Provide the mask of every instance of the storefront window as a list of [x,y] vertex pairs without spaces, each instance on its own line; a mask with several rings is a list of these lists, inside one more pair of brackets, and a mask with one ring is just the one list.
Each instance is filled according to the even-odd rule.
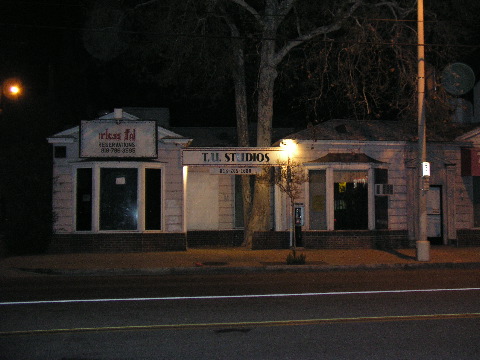
[[81,168],[77,170],[77,178],[76,207],[76,231],[92,231],[92,168]]
[[369,224],[368,220],[369,216],[368,185],[368,170],[310,170],[309,175],[309,228],[312,230],[357,230],[368,229]]
[[309,209],[310,229],[315,230],[326,230],[327,228],[326,194],[326,174],[325,170],[314,170],[309,172],[309,187],[310,191],[309,198]]
[[145,172],[145,226],[146,230],[161,230],[161,169],[146,169]]
[[334,171],[334,230],[353,230],[368,229],[368,175],[367,171]]
[[137,230],[138,208],[137,204],[138,182],[137,169],[131,168],[102,168],[100,171],[100,230]]
[[[139,168],[104,168],[95,166],[91,168],[78,168],[76,176],[76,231],[129,231],[162,230],[162,170],[158,168],[147,168],[143,170]],[[139,171],[144,171],[144,181],[139,184]],[[139,212],[144,221],[139,222]],[[94,190],[96,183],[99,189]]]
[[473,197],[474,217],[474,227],[480,227],[480,177],[478,176],[473,176]]
[[244,226],[243,205],[243,199],[242,182],[242,178],[240,175],[236,175],[235,178],[235,199],[235,227],[238,228],[243,228]]

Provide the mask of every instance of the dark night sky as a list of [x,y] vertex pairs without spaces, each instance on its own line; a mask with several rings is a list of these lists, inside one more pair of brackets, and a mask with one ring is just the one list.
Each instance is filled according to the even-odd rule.
[[81,119],[91,119],[104,110],[111,111],[116,107],[170,107],[173,125],[234,125],[233,109],[226,104],[233,104],[233,99],[228,99],[216,110],[202,108],[202,104],[189,103],[189,106],[172,97],[169,91],[152,84],[140,83],[121,63],[121,58],[110,62],[102,62],[92,57],[85,49],[82,43],[82,29],[85,20],[86,8],[82,0],[61,1],[57,0],[32,0],[28,1],[2,0],[0,4],[0,40],[2,47],[0,54],[0,80],[13,76],[21,78],[25,86],[25,99],[33,99],[48,98],[49,106],[57,106],[59,114],[64,117],[65,126],[78,124]]
[[95,59],[84,49],[82,42],[82,30],[89,0],[32,0],[28,1],[16,0],[1,0],[0,5],[0,81],[12,75],[22,79],[26,88],[25,99],[47,99],[49,106],[59,107],[58,112],[63,117],[65,125],[76,124],[82,119],[94,118],[101,110],[113,110],[114,107],[133,106],[170,107],[173,121],[175,126],[187,125],[234,126],[233,99],[227,98],[214,109],[204,107],[204,104],[177,100],[171,96],[171,92],[151,84],[139,83],[123,66],[120,59],[105,63]]

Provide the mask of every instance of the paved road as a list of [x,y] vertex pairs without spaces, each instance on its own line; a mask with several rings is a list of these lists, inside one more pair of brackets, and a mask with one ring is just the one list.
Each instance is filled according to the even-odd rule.
[[86,277],[50,276],[36,276],[0,279],[0,301],[41,300],[105,298],[213,295],[229,295],[312,292],[345,291],[412,289],[437,288],[480,287],[479,269],[424,269],[422,270],[390,270],[295,273],[265,273],[217,275],[157,276]]
[[316,274],[288,274],[198,277],[194,278],[74,278],[38,277],[18,283],[2,284],[2,295],[0,332],[0,359],[239,359],[399,359],[403,358],[476,359],[480,357],[480,294],[477,271],[425,271],[383,271]]

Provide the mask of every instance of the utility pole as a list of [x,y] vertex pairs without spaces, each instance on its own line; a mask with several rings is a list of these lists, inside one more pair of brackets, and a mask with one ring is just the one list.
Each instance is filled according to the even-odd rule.
[[427,239],[427,194],[429,183],[429,176],[424,171],[424,167],[426,163],[426,127],[425,104],[425,59],[424,36],[424,8],[423,0],[418,0],[417,7],[417,22],[418,44],[418,136],[418,224],[416,244],[416,256],[418,261],[430,261],[430,243]]

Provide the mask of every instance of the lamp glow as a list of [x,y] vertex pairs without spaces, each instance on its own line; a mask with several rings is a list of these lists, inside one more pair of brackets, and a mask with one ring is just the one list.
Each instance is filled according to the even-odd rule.
[[297,150],[297,144],[295,140],[291,139],[284,139],[280,142],[280,146],[288,157],[292,157],[295,154]]
[[20,89],[19,86],[15,85],[11,85],[13,86],[10,86],[9,91],[11,94],[16,95],[20,93]]
[[18,79],[14,78],[10,78],[8,79],[7,79],[3,82],[2,91],[5,96],[10,99],[15,100],[19,98],[22,94],[23,90],[21,83]]

